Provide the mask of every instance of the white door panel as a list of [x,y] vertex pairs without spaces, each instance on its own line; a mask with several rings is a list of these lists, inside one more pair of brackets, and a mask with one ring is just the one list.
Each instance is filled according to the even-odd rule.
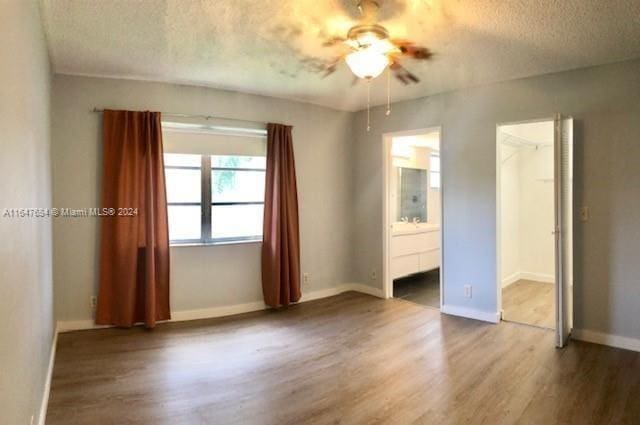
[[556,345],[561,348],[566,344],[572,329],[572,321],[573,313],[572,309],[573,265],[573,119],[558,115],[555,120],[555,135],[554,139],[555,161],[555,224],[556,288]]

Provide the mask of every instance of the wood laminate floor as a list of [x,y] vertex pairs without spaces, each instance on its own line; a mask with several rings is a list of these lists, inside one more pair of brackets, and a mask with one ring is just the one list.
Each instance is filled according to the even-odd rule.
[[393,294],[395,298],[399,298],[416,303],[436,308],[440,308],[440,280],[439,269],[427,272],[420,273],[405,277],[396,279],[393,282],[394,289]]
[[554,284],[528,280],[519,280],[503,289],[502,294],[503,320],[544,327],[550,329],[555,329],[555,321]]
[[593,424],[638,424],[640,417],[640,353],[573,341],[564,349],[554,349],[553,332],[510,323],[491,324],[443,315],[439,311],[401,300],[383,300],[356,293],[346,293],[335,297],[304,303],[282,311],[257,312],[229,318],[162,324],[152,331],[108,329],[60,334],[58,344],[47,419],[47,425],[100,424],[279,424]]

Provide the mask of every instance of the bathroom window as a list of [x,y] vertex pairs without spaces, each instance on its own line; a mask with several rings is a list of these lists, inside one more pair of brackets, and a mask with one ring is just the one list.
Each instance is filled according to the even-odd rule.
[[439,154],[431,153],[429,159],[429,170],[430,174],[429,178],[430,184],[430,188],[435,189],[440,189],[440,158]]
[[209,155],[166,153],[164,157],[169,221],[169,236],[172,244],[210,244],[243,241],[258,241],[262,239],[262,230],[266,160],[265,156],[229,155]]

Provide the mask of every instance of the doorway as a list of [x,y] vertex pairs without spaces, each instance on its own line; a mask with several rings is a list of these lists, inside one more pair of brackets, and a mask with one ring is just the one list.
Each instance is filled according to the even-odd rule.
[[571,328],[572,270],[572,120],[559,117],[552,119],[497,125],[497,246],[498,304],[501,310],[503,320],[555,330],[559,347],[564,344]]
[[385,165],[384,206],[384,290],[387,297],[398,298],[428,307],[440,308],[442,304],[442,253],[442,182],[440,164],[441,157],[440,142],[440,128],[427,129],[388,134],[384,135],[384,161]]

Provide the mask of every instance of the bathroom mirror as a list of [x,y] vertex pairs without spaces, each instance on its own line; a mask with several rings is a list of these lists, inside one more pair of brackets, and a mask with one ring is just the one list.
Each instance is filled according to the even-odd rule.
[[424,169],[398,167],[398,186],[397,195],[398,204],[396,221],[401,221],[406,217],[409,222],[413,222],[415,218],[421,222],[427,222],[427,202],[428,180],[428,171]]

